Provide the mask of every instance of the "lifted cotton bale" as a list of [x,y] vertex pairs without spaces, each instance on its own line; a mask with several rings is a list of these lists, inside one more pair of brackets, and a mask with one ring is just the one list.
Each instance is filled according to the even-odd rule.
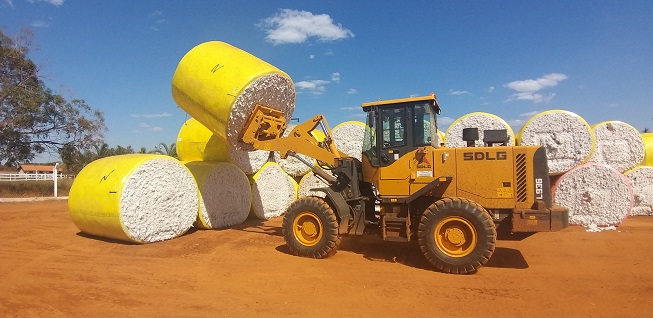
[[610,166],[596,163],[588,163],[572,169],[561,176],[553,186],[552,191],[554,202],[569,209],[569,223],[574,225],[591,226],[615,226],[620,224],[629,214],[632,207],[633,197],[633,189],[627,178]]
[[223,42],[213,41],[203,43],[193,48],[181,59],[173,76],[172,85],[173,98],[180,107],[220,137],[227,140],[229,145],[241,150],[252,150],[251,146],[240,141],[239,136],[255,105],[258,104],[283,111],[286,122],[291,120],[295,105],[296,94],[293,81],[288,75],[275,67],[244,51]]
[[537,145],[545,147],[548,161],[549,174],[554,175],[561,174],[577,166],[587,162],[594,148],[595,142],[595,138],[591,128],[584,119],[572,112],[561,110],[552,110],[540,113],[534,116],[526,122],[517,135],[517,145]]
[[281,216],[297,197],[297,184],[294,179],[284,172],[282,168],[277,163],[269,162],[264,165],[251,179],[252,183],[252,214],[261,219],[268,219]]
[[180,236],[191,227],[196,218],[199,205],[198,189],[193,177],[189,170],[176,159],[164,155],[142,154],[130,154],[103,158],[90,163],[77,175],[70,191],[68,202],[69,212],[74,223],[82,232],[103,237],[140,243],[146,243],[167,240]]
[[628,179],[630,181],[633,188],[633,206],[630,215],[637,216],[653,216],[653,167],[647,166],[639,166],[625,172],[624,174]]
[[[327,195],[321,191],[311,191],[311,189],[316,188],[323,188],[329,186],[327,182],[313,172],[311,171],[302,177],[298,185],[298,198],[309,196],[315,196],[323,198]],[[325,170],[326,173],[333,176],[332,172]]]
[[645,133],[641,134],[645,147],[645,154],[644,158],[642,162],[642,165],[651,166],[653,166],[653,133]]
[[493,114],[482,112],[475,112],[462,116],[453,122],[448,128],[445,134],[445,146],[451,148],[456,148],[467,147],[467,143],[463,139],[462,131],[466,128],[478,128],[479,136],[479,140],[474,141],[476,147],[484,146],[483,138],[484,138],[484,130],[506,130],[509,138],[507,145],[512,146],[515,144],[515,136],[512,129],[505,120]]
[[177,155],[181,161],[213,161],[224,162],[229,161],[229,156],[226,141],[215,134],[195,119],[190,118],[182,125],[178,134],[176,145]]
[[[282,159],[279,152],[273,152],[274,156],[274,161],[277,162],[286,173],[294,177],[300,177],[306,174],[311,171],[311,167],[302,162],[296,158],[292,156],[288,156],[286,159]],[[298,154],[303,160],[314,165],[316,164],[316,160],[308,156],[302,154]],[[324,139],[325,137],[323,132],[317,130],[313,130],[313,135],[319,142],[319,138]],[[295,126],[288,126],[282,137],[287,137]]]
[[238,150],[229,146],[228,149],[229,161],[233,163],[239,167],[242,171],[248,175],[253,175],[262,168],[264,164],[270,160],[271,152],[266,150],[256,150],[252,151],[242,150]]
[[247,176],[235,165],[231,163],[221,162],[188,162],[184,163],[194,176],[200,192],[200,204],[196,224],[199,228],[208,229],[218,229],[240,224],[244,222],[248,217],[251,205],[251,187]]
[[593,125],[592,129],[595,136],[596,143],[595,148],[590,157],[588,162],[595,162],[609,165],[622,173],[639,165],[644,158],[644,143],[642,137],[637,129],[626,123],[618,121],[607,121]]
[[335,126],[332,130],[332,138],[337,149],[341,152],[351,157],[361,160],[362,156],[363,143],[365,135],[366,126],[364,123],[357,121],[347,121]]

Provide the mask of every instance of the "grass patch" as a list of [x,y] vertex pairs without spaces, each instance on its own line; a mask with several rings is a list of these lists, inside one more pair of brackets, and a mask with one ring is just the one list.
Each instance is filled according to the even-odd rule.
[[[54,197],[53,180],[29,180],[27,181],[0,181],[0,198],[18,198],[41,197]],[[57,184],[58,196],[68,196],[74,179],[59,179]]]

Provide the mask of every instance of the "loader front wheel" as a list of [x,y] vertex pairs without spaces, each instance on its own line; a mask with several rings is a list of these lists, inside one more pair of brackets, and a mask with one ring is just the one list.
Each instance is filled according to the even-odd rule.
[[489,260],[495,249],[496,231],[494,223],[488,212],[482,207],[476,203],[463,198],[447,198],[438,201],[429,206],[422,216],[418,229],[418,241],[421,250],[429,262],[434,265],[440,270],[449,273],[469,273],[474,272]]
[[337,246],[340,244],[341,238],[338,233],[338,222],[335,214],[333,210],[323,199],[316,197],[305,197],[297,200],[286,210],[282,225],[282,232],[286,243],[291,252],[296,255],[313,258],[325,258],[335,254]]

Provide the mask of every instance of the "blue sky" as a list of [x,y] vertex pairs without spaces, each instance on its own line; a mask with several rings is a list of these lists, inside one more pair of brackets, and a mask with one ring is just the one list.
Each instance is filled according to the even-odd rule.
[[607,120],[622,120],[641,130],[653,126],[653,1],[302,1],[138,1],[0,0],[0,24],[10,36],[23,26],[34,29],[36,49],[30,55],[42,68],[48,86],[69,98],[80,98],[104,112],[109,130],[106,134],[108,144],[151,149],[160,142],[174,143],[181,125],[189,116],[175,104],[171,94],[171,79],[178,62],[188,50],[200,43],[212,40],[224,41],[256,55],[288,73],[296,83],[298,94],[294,116],[303,121],[318,113],[325,114],[331,126],[349,120],[364,120],[360,104],[370,101],[436,93],[443,109],[439,122],[441,130],[461,115],[477,111],[493,113],[508,121],[516,132],[534,113],[552,109],[563,109],[575,112],[592,124]]

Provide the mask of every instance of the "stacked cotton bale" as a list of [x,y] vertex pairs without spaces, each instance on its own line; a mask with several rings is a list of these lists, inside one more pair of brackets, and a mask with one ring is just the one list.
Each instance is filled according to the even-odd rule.
[[479,139],[474,142],[476,147],[484,146],[483,139],[485,130],[507,130],[509,138],[507,145],[511,146],[515,144],[515,137],[512,128],[508,125],[506,121],[495,115],[482,112],[475,112],[463,116],[454,121],[448,128],[445,134],[445,146],[451,148],[467,147],[467,143],[463,139],[462,131],[466,128],[478,128],[479,135]]
[[642,165],[651,166],[653,166],[653,133],[644,133],[642,134],[641,134],[644,144],[645,150],[645,154],[644,158],[642,162]]
[[553,186],[552,191],[554,202],[569,209],[570,224],[591,227],[617,226],[630,214],[633,201],[633,187],[626,177],[610,166],[596,163],[587,163],[574,168],[559,177]]
[[620,121],[607,121],[593,125],[592,129],[595,136],[596,143],[595,148],[589,159],[590,162],[595,162],[609,165],[622,173],[639,165],[644,158],[644,145],[642,137],[638,131],[632,126]]
[[205,229],[218,229],[240,224],[246,220],[249,214],[252,200],[249,180],[245,174],[234,164],[222,162],[205,162],[198,161],[185,163],[186,167],[191,171],[198,185],[200,193],[200,203],[196,226]]
[[180,236],[190,228],[195,220],[199,206],[198,189],[193,177],[189,170],[177,160],[169,156],[142,154],[132,154],[102,158],[91,163],[78,174],[71,188],[68,201],[70,215],[74,223],[82,232],[102,237],[140,243],[147,243],[167,240]]
[[[326,195],[323,191],[311,191],[311,189],[329,187],[328,183],[323,179],[311,171],[302,177],[298,185],[298,196],[299,198],[307,196],[315,196],[324,198]],[[326,173],[333,176],[332,172],[325,170]]]
[[203,43],[190,50],[179,63],[172,79],[172,94],[177,104],[190,115],[219,136],[227,141],[231,147],[241,150],[253,150],[251,146],[239,140],[239,136],[255,105],[261,105],[282,111],[286,122],[290,122],[295,105],[295,90],[294,83],[288,75],[277,68],[244,51],[223,42],[213,41]]
[[284,172],[278,163],[268,162],[255,174],[251,178],[252,190],[252,214],[261,219],[269,219],[282,215],[289,206],[294,202],[297,197],[297,190],[298,186],[294,179]]
[[[302,162],[296,158],[292,156],[282,159],[279,152],[275,150],[274,155],[274,161],[278,163],[285,172],[294,177],[300,177],[306,174],[311,171],[311,167]],[[316,160],[308,156],[301,154],[297,155],[305,161],[314,165],[316,164]],[[319,138],[324,139],[324,135],[321,131],[313,130],[313,136],[319,140]],[[287,137],[295,126],[288,126],[282,137]]]
[[653,167],[649,166],[639,166],[625,172],[624,174],[630,182],[633,188],[633,207],[631,211],[631,215],[636,216],[653,216]]
[[363,143],[364,142],[366,126],[364,123],[357,121],[347,121],[335,126],[332,130],[332,136],[335,145],[338,150],[350,157],[356,158],[361,161],[362,157]]
[[544,147],[547,155],[549,174],[554,175],[562,174],[569,170],[586,162],[589,158],[594,148],[595,142],[595,138],[591,128],[584,119],[572,112],[561,110],[552,110],[537,114],[526,122],[517,135],[517,145],[536,145]]

